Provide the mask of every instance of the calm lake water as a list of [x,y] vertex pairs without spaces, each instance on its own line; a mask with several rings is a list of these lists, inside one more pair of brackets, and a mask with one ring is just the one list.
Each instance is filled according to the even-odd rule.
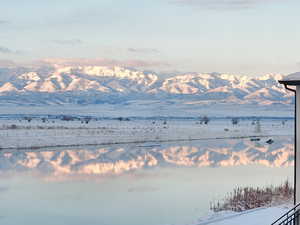
[[210,202],[221,199],[236,186],[263,186],[273,184],[279,184],[289,178],[292,182],[293,172],[293,140],[291,136],[272,137],[275,143],[269,144],[265,142],[270,138],[263,138],[257,142],[246,139],[209,140],[186,142],[138,144],[59,149],[4,151],[0,151],[0,224],[7,225],[25,224],[30,225],[84,225],[146,225],[189,224],[208,213]]

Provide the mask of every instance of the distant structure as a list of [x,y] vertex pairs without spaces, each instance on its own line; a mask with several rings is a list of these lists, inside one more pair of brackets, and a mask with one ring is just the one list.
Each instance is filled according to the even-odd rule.
[[[288,75],[284,79],[280,80],[279,79],[279,83],[283,84],[287,90],[291,91],[296,94],[295,95],[295,136],[294,151],[295,155],[294,164],[294,203],[295,205],[300,202],[300,72],[299,72]],[[288,86],[293,86],[296,88],[291,88]]]

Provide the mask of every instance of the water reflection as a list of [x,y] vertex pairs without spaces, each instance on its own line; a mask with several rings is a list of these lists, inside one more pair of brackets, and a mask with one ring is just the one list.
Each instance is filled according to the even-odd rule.
[[19,224],[44,225],[80,225],[84,224],[131,225],[192,224],[197,218],[209,214],[209,202],[221,199],[236,186],[261,186],[279,184],[287,178],[292,180],[293,170],[293,138],[288,137],[273,137],[274,143],[266,144],[267,138],[255,142],[248,139],[208,140],[188,142],[166,143],[155,143],[128,145],[120,145],[71,149],[59,149],[4,151],[0,151],[0,224],[11,225]]
[[0,151],[0,174],[16,171],[19,172],[24,172],[28,171],[33,172],[51,177],[59,176],[116,175],[147,168],[164,167],[219,167],[245,165],[263,165],[269,167],[285,167],[293,165],[293,138],[289,136],[273,137],[274,143],[270,144],[266,143],[267,138],[255,141],[248,139],[206,140],[189,142],[136,144],[134,145],[120,145],[96,147],[87,147],[84,149],[53,149],[25,151],[20,150],[16,151]]

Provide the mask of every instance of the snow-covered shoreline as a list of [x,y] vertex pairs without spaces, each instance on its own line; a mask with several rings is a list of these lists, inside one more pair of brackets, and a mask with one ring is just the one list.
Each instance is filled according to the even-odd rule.
[[262,224],[269,225],[293,207],[291,203],[287,203],[281,205],[269,207],[263,207],[242,212],[225,211],[217,213],[212,213],[209,215],[200,219],[191,225],[248,225],[255,225]]

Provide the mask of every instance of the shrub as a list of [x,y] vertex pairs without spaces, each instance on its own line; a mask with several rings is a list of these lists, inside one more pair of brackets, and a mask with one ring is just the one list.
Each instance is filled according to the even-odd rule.
[[8,125],[8,129],[17,129],[18,128],[17,125],[13,124],[9,126]]
[[217,212],[227,210],[238,212],[255,208],[261,207],[278,203],[285,202],[292,200],[294,191],[292,185],[286,180],[284,183],[276,187],[272,186],[261,188],[246,187],[242,188],[240,187],[236,188],[230,193],[221,201],[217,201],[217,203],[211,203],[210,208],[212,211]]

